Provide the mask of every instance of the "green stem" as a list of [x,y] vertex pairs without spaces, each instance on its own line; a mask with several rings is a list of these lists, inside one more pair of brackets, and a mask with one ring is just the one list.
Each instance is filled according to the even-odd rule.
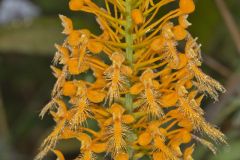
[[[128,63],[131,68],[133,68],[133,39],[132,26],[133,24],[131,15],[132,9],[132,0],[126,0],[126,21],[125,30],[126,34],[125,37],[127,45],[126,50],[126,54],[125,56]],[[133,108],[133,99],[132,95],[128,93],[125,98],[126,99],[125,104],[125,106],[129,112],[132,112]],[[129,84],[129,87],[131,87],[131,81]]]

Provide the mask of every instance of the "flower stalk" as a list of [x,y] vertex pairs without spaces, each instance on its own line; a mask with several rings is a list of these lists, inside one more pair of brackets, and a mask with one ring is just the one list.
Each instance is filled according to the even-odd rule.
[[[127,45],[126,50],[126,58],[129,65],[133,70],[133,68],[133,36],[132,29],[133,23],[131,14],[132,12],[132,0],[126,0],[126,27],[125,25],[126,41]],[[125,97],[126,101],[125,105],[128,111],[132,112],[133,108],[133,99],[131,94],[129,92]],[[130,89],[131,85],[131,82],[129,82],[128,86]]]

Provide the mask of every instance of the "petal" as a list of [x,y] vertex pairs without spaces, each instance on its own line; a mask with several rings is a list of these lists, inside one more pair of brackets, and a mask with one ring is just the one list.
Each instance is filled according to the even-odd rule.
[[67,106],[64,101],[59,99],[56,99],[54,100],[59,107],[59,109],[58,107],[59,113],[64,113],[62,112],[66,113],[67,111]]
[[81,41],[80,42],[81,37],[81,33],[78,31],[72,31],[70,35],[69,35],[67,40],[70,46],[71,45],[73,47],[75,47],[79,45]]
[[163,95],[160,99],[161,102],[163,107],[170,107],[175,106],[178,100],[178,96],[176,92],[174,92],[172,93]]
[[189,23],[187,19],[188,17],[188,15],[181,15],[180,17],[179,15],[178,21],[180,25],[184,28],[186,28],[191,25],[190,21]]
[[175,39],[179,41],[185,39],[187,35],[188,32],[181,26],[179,25],[174,27],[173,28],[173,33],[175,37]]
[[115,160],[129,160],[129,157],[127,153],[117,153],[117,154],[114,159]]
[[[93,85],[92,88],[101,88],[106,85],[106,83],[105,79],[99,78],[98,78]],[[97,76],[96,75],[96,77],[97,77]]]
[[182,152],[180,147],[178,143],[177,145],[173,144],[172,146],[171,144],[171,150],[173,150],[174,154],[179,157],[182,156]]
[[79,68],[79,64],[78,59],[74,58],[72,58],[67,62],[68,66],[68,70],[70,74],[75,75],[79,74],[81,72]]
[[69,51],[66,47],[65,47],[55,44],[55,46],[60,54],[61,54],[62,58],[62,63],[66,63],[69,59],[69,54],[70,56]]
[[101,153],[106,151],[107,149],[107,144],[105,143],[99,143],[97,144],[93,144],[91,147],[92,151],[95,153]]
[[123,123],[129,124],[134,122],[135,120],[133,116],[131,115],[123,115],[122,118]]
[[147,132],[145,132],[141,134],[138,139],[138,142],[141,146],[145,146],[151,143],[152,139],[151,134]]
[[192,136],[190,132],[184,129],[182,129],[182,131],[180,133],[179,137],[181,137],[181,143],[188,143],[192,140]]
[[97,103],[99,103],[103,101],[106,96],[106,94],[104,92],[92,90],[90,89],[88,89],[87,94],[88,99],[92,102]]
[[52,72],[53,70],[53,75],[57,78],[61,76],[62,72],[62,71],[54,66],[51,66]]
[[114,63],[121,64],[125,61],[125,58],[123,54],[116,52],[112,54],[110,58]]
[[170,117],[178,119],[183,117],[180,116],[182,116],[178,110],[175,109],[170,111],[166,114],[166,116],[170,116]]
[[62,27],[63,25],[64,29],[62,33],[67,34],[65,35],[69,35],[73,30],[73,25],[72,20],[65,16],[61,15],[59,15],[60,18],[62,22]]
[[179,59],[179,64],[177,68],[177,69],[181,69],[187,65],[188,61],[188,60],[185,54],[181,54],[181,53],[178,55]]
[[95,40],[89,40],[87,46],[87,47],[92,53],[96,54],[100,53],[103,49],[103,47],[104,47],[102,43],[98,42]]
[[143,82],[151,80],[151,81],[155,78],[154,75],[155,77],[153,70],[149,68],[147,68],[142,74],[140,77],[141,82]]
[[157,80],[153,80],[153,85],[155,89],[159,89],[160,88],[160,84]]
[[64,96],[70,96],[70,97],[75,95],[77,91],[77,86],[73,83],[75,82],[69,81],[68,81],[63,84],[62,93]]
[[167,146],[162,138],[157,136],[157,137],[154,138],[154,144],[155,146],[159,151],[160,149],[162,154],[163,152],[163,155],[165,158],[161,160],[170,159],[168,160],[172,159],[170,160],[176,160],[177,158],[176,156],[168,146]]
[[136,95],[143,91],[144,89],[144,87],[142,83],[138,83],[134,84],[130,89],[130,92],[131,94]]
[[112,124],[113,123],[113,119],[111,118],[107,119],[104,123],[104,126],[108,126]]
[[80,56],[80,52],[81,53],[79,48],[72,48],[71,55],[72,58],[78,58]]
[[123,65],[121,67],[121,72],[125,75],[129,76],[132,75],[132,71],[133,72],[131,68],[127,66]]
[[178,124],[180,127],[184,127],[186,129],[190,131],[193,129],[193,125],[192,124],[189,120],[185,119],[181,120]]
[[186,89],[188,89],[192,88],[193,84],[193,82],[189,80],[189,81],[186,82],[184,86],[185,86]]
[[165,40],[163,36],[160,37],[154,40],[153,41],[150,46],[150,47],[153,51],[158,52],[164,49]]
[[123,114],[125,110],[122,106],[116,103],[114,103],[109,110],[109,112],[113,114],[114,115],[118,116]]

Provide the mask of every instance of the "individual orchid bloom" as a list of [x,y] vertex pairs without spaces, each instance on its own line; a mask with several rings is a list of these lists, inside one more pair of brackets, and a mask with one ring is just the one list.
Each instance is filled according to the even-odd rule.
[[75,159],[78,160],[95,160],[96,158],[95,153],[101,153],[106,151],[107,147],[106,143],[98,143],[92,139],[89,135],[84,133],[81,133],[76,135],[78,140],[81,142],[81,148],[80,150],[81,154]]
[[186,56],[187,56],[189,60],[188,63],[188,67],[190,71],[190,74],[194,74],[193,75],[196,79],[195,85],[200,91],[205,92],[205,93],[210,95],[213,99],[217,100],[218,98],[218,91],[223,92],[225,92],[225,90],[223,86],[218,82],[202,72],[201,69],[200,69],[197,67],[201,65],[201,61],[200,47],[192,37],[189,37],[188,41],[187,42],[185,50],[186,50]]
[[175,160],[179,159],[177,157],[170,148],[171,147],[166,146],[165,144],[165,140],[159,137],[156,137],[154,140],[154,146],[156,150],[153,154],[153,160],[159,160],[164,159]]
[[91,105],[91,102],[95,103],[99,103],[103,101],[105,96],[105,95],[103,92],[94,90],[91,90],[85,82],[81,81],[74,82],[68,81],[70,82],[66,82],[63,87],[63,95],[71,97],[70,101],[69,101],[73,106],[73,107],[70,111],[73,115],[72,120],[71,118],[70,123],[76,130],[80,125],[81,127],[85,121],[89,118],[91,118],[91,110],[89,106]]
[[110,114],[111,112],[112,117],[106,120],[104,125],[107,127],[106,131],[106,135],[108,138],[108,151],[112,153],[114,157],[117,156],[118,153],[125,153],[127,145],[126,140],[127,134],[129,131],[128,126],[127,128],[126,124],[130,124],[134,122],[135,118],[131,115],[124,114],[125,110],[121,105],[114,103],[109,110]]
[[154,139],[155,138],[159,137],[163,139],[164,140],[166,135],[166,131],[162,128],[160,128],[161,124],[161,122],[157,121],[153,121],[155,122],[150,122],[147,127],[145,131],[141,133],[137,141],[139,145],[144,146],[149,145]]
[[160,84],[159,85],[158,81],[154,80],[154,74],[152,70],[151,69],[147,69],[147,70],[143,72],[140,78],[140,81],[142,82],[137,83],[130,89],[130,93],[133,94],[140,94],[139,100],[137,100],[137,102],[141,111],[145,111],[146,112],[152,117],[160,117],[164,114],[162,109],[160,99],[161,93],[157,90]]
[[194,127],[194,129],[198,130],[204,133],[214,140],[217,141],[221,142],[226,143],[224,134],[219,131],[219,130],[215,128],[210,124],[202,117],[204,111],[197,109],[201,106],[197,106],[197,103],[190,100],[190,102],[188,97],[186,98],[183,97],[188,93],[185,89],[184,87],[180,87],[179,90],[180,97],[179,100],[179,108],[180,112],[190,120]]
[[[96,159],[96,155],[94,154],[97,154],[105,152],[107,148],[107,144],[105,143],[99,142],[99,139],[97,138],[94,139],[89,136],[88,134],[84,133],[80,133],[80,134],[76,132],[69,130],[65,130],[65,132],[61,135],[61,139],[65,139],[65,140],[73,138],[75,138],[81,142],[81,146],[80,150],[81,154],[76,158],[74,159],[79,160],[94,160]],[[66,160],[61,152],[62,151],[57,150],[53,150],[54,154],[55,153],[59,160]]]
[[[54,149],[60,136],[62,133],[66,125],[69,120],[69,114],[67,108],[67,107],[63,101],[62,100],[54,99],[52,103],[50,103],[48,108],[46,109],[50,110],[50,112],[54,119],[56,123],[56,125],[54,129],[48,136],[44,141],[41,146],[41,151],[36,157],[36,159],[42,159],[46,153],[50,151],[52,149]],[[55,109],[56,107],[56,111],[52,111]],[[44,115],[44,113],[41,114]]]
[[[104,0],[103,5],[91,0],[69,0],[69,9],[75,12],[85,12],[94,16],[101,32],[97,35],[85,28],[76,28],[71,19],[60,14],[63,29],[63,33],[66,37],[62,44],[54,44],[57,51],[53,59],[52,71],[57,80],[53,88],[51,101],[41,110],[40,116],[50,113],[56,123],[55,127],[43,143],[40,152],[34,160],[42,160],[51,151],[56,155],[58,160],[64,160],[70,158],[63,154],[56,144],[60,140],[76,139],[80,142],[79,155],[75,160],[99,160],[101,155],[105,155],[114,160],[125,160],[140,159],[144,157],[155,160],[194,160],[193,153],[197,142],[207,147],[216,155],[215,142],[226,144],[226,139],[223,133],[205,120],[201,101],[208,95],[216,101],[220,92],[225,92],[224,87],[218,82],[204,73],[200,68],[202,64],[201,46],[187,29],[192,25],[188,20],[189,15],[196,10],[194,0],[161,0],[157,1],[149,0]],[[89,122],[94,123],[95,127],[91,126]],[[171,10],[165,9],[168,5]]]
[[120,98],[121,91],[122,92],[126,91],[127,84],[128,79],[127,76],[131,75],[132,72],[130,67],[127,66],[123,64],[125,60],[125,56],[124,58],[123,54],[119,53],[115,52],[117,53],[113,53],[110,58],[112,61],[112,65],[103,73],[105,73],[106,81],[108,81],[106,88],[108,90],[108,94],[109,104],[113,104],[111,103]]

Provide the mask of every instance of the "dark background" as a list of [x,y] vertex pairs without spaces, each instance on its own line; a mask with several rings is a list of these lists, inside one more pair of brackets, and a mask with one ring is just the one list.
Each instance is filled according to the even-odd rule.
[[[53,120],[48,116],[41,120],[38,115],[42,107],[47,103],[50,98],[50,93],[55,81],[54,77],[51,74],[50,65],[55,52],[54,43],[60,43],[65,39],[61,33],[62,29],[58,14],[64,14],[74,19],[75,26],[79,28],[86,27],[90,28],[93,32],[97,30],[94,20],[94,17],[90,15],[86,16],[79,12],[73,13],[68,10],[68,0],[32,0],[32,3],[39,8],[40,12],[39,16],[31,20],[27,20],[20,16],[11,22],[0,25],[0,160],[31,160],[37,152],[38,147],[45,137],[50,131],[54,124]],[[202,50],[204,61],[203,70],[210,75],[221,82],[227,88],[228,92],[220,97],[220,101],[214,104],[212,100],[206,98],[203,105],[205,109],[207,118],[212,122],[218,125],[228,137],[229,146],[216,146],[220,149],[216,156],[213,155],[203,147],[197,148],[195,152],[195,160],[240,160],[240,98],[240,37],[239,31],[240,21],[240,0],[196,0],[197,11],[190,16],[190,20],[193,24],[190,29],[192,33],[195,37],[199,37],[199,42],[203,45]],[[69,143],[64,146],[65,152],[71,154],[77,152],[76,147]]]

